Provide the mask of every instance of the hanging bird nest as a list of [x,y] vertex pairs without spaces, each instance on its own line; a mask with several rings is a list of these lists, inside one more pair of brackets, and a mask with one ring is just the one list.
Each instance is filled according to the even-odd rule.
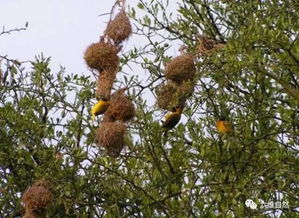
[[103,71],[99,73],[98,80],[96,92],[96,97],[99,98],[110,99],[110,96],[114,81],[116,77],[116,72],[110,71]]
[[113,45],[109,43],[101,42],[97,42],[99,43],[94,43],[89,46],[86,50],[84,56],[84,58],[87,64],[90,68],[98,70],[100,72],[104,70],[116,72],[118,70],[119,64],[119,59],[117,55],[118,51],[118,48]]
[[184,96],[184,97],[188,98],[192,95],[194,91],[195,81],[193,80],[187,80],[185,81],[179,85],[177,85],[177,96],[180,97]]
[[102,120],[102,122],[114,122],[115,121],[113,117],[111,117],[108,115],[106,114],[108,113],[104,113]]
[[193,81],[187,80],[189,81],[185,81],[181,84],[177,84],[173,82],[169,82],[166,84],[160,85],[156,90],[157,100],[157,104],[159,108],[167,110],[171,110],[173,108],[177,106],[184,108],[186,100],[193,93],[194,89],[194,85]]
[[31,214],[30,213],[35,211],[39,211],[46,208],[49,205],[52,198],[51,186],[49,181],[44,179],[42,179],[37,181],[23,193],[22,200],[23,203],[27,214]]
[[123,94],[126,89],[120,89],[111,96],[110,105],[105,114],[115,120],[119,120],[125,122],[126,122],[134,118],[135,114],[135,109],[134,105],[127,95]]
[[181,83],[186,80],[189,80],[194,79],[196,70],[193,58],[193,56],[188,54],[183,54],[173,59],[169,62],[167,64],[165,70],[165,77],[168,79],[173,81],[177,83]]
[[157,103],[158,107],[162,109],[169,110],[174,107],[178,103],[176,100],[175,95],[177,88],[177,87],[174,82],[169,82],[169,83],[158,86],[155,92],[157,96]]
[[221,43],[218,43],[214,40],[208,38],[204,36],[199,36],[198,41],[197,50],[198,54],[207,55],[211,55],[216,51],[219,49],[223,48],[225,44]]
[[176,92],[176,96],[178,100],[178,106],[184,109],[187,98],[188,98],[193,94],[194,90],[194,85],[195,85],[193,80],[186,80],[188,81],[184,81],[182,84],[178,85],[177,91]]
[[112,156],[118,156],[121,151],[125,145],[124,138],[124,136],[127,130],[125,124],[121,122],[102,122],[96,133],[98,145],[104,147],[107,151],[108,154]]
[[105,34],[110,38],[117,44],[121,43],[123,41],[129,37],[132,33],[132,29],[130,21],[124,9],[122,9],[115,17],[114,19],[109,22],[105,31]]

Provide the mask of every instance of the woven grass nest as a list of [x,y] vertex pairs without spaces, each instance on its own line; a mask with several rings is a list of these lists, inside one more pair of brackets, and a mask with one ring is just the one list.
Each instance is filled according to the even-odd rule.
[[129,37],[132,33],[132,29],[131,24],[125,10],[121,10],[115,17],[114,19],[109,22],[105,31],[105,34],[110,38],[117,44],[121,43],[123,41]]
[[52,199],[52,195],[50,182],[48,180],[42,179],[37,181],[23,193],[22,197],[22,201],[24,205],[25,209],[26,212],[25,217],[37,217],[33,214],[38,213],[44,211],[44,210],[50,203]]
[[198,54],[205,55],[211,55],[217,51],[217,50],[221,49],[226,45],[223,43],[219,43],[214,40],[208,38],[204,36],[200,36],[198,39],[197,52]]
[[127,130],[126,126],[124,123],[116,121],[117,122],[102,122],[99,128],[98,129],[96,134],[98,145],[104,147],[107,151],[108,154],[112,156],[118,156],[121,151],[124,147],[125,146],[124,137]]
[[116,72],[110,71],[103,71],[99,73],[98,80],[96,92],[96,97],[100,98],[109,99],[110,99],[110,96],[114,81],[116,77]]
[[135,115],[135,108],[133,102],[129,99],[127,95],[123,94],[126,89],[120,89],[112,95],[110,101],[110,105],[105,114],[113,120],[117,120],[125,122],[129,121],[133,119]]
[[159,86],[156,90],[157,100],[157,104],[159,108],[167,110],[171,110],[173,108],[177,106],[179,106],[183,108],[185,105],[186,99],[193,93],[194,89],[194,83],[191,81],[186,81],[180,84],[177,84],[173,82],[168,82],[167,84],[163,84]]
[[177,83],[182,83],[183,81],[190,80],[194,79],[196,70],[194,62],[193,56],[192,56],[188,54],[183,54],[173,59],[167,63],[165,70],[165,77],[168,79],[173,81]]
[[100,72],[104,70],[116,72],[118,70],[119,64],[119,59],[117,55],[118,51],[118,48],[113,45],[109,43],[101,42],[97,42],[99,43],[94,43],[89,46],[86,50],[84,56],[86,63],[90,68],[98,70]]

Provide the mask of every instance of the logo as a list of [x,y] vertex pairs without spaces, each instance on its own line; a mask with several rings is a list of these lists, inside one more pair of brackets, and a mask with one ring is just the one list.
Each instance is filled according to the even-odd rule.
[[245,202],[245,205],[250,208],[254,210],[255,209],[257,209],[257,205],[253,200],[249,199],[248,198]]
[[[289,207],[289,202],[287,201],[269,201],[270,202],[262,203],[260,201],[259,205],[259,209],[288,209]],[[247,199],[245,202],[246,207],[248,207],[253,210],[257,209],[258,207],[256,203],[251,199]]]

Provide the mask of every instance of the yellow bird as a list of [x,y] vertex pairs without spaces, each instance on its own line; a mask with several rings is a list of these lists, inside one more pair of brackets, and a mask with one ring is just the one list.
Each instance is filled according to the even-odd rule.
[[225,119],[224,118],[220,118],[220,119],[216,121],[216,127],[218,131],[218,132],[223,133],[227,133],[231,131],[231,123]]
[[96,119],[95,118],[95,116],[102,114],[107,110],[110,104],[110,101],[107,99],[101,99],[92,107],[91,112],[92,116],[92,120]]
[[176,126],[180,120],[182,111],[183,111],[183,109],[179,107],[177,107],[173,109],[172,112],[167,113],[165,117],[165,121],[163,122],[162,127],[168,130],[169,130]]

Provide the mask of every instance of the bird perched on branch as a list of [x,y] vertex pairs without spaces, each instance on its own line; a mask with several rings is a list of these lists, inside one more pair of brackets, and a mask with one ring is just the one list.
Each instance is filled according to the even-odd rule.
[[110,104],[110,101],[107,99],[101,98],[103,99],[101,99],[92,107],[91,112],[92,116],[92,120],[96,119],[95,118],[95,116],[102,114],[107,110]]
[[223,133],[227,133],[231,131],[231,124],[228,120],[223,117],[220,117],[219,120],[216,121],[216,127],[218,131],[218,132]]
[[164,122],[162,121],[163,122],[162,127],[168,130],[169,130],[176,126],[180,120],[182,111],[183,111],[183,108],[179,107],[174,107],[172,111],[166,114]]

